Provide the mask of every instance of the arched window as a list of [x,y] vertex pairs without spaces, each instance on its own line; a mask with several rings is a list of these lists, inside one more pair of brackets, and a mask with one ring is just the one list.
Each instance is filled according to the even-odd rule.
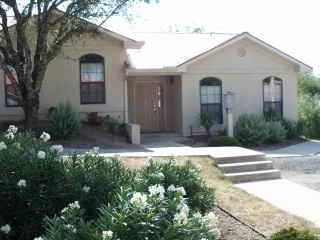
[[269,117],[275,117],[279,119],[283,116],[282,92],[282,81],[280,78],[273,76],[266,78],[263,81],[263,110],[264,116]]
[[105,103],[105,78],[104,63],[104,59],[102,56],[95,54],[89,54],[81,57],[80,60],[80,79],[81,87],[80,85],[81,97],[81,104]]
[[210,113],[214,120],[218,122],[218,123],[222,123],[222,89],[222,85],[221,80],[212,77],[208,77],[203,79],[200,81],[200,92],[201,112],[202,112],[206,111]]
[[[5,101],[6,107],[10,107],[21,106],[20,102],[19,101],[17,96],[16,95],[16,91],[8,76],[5,73],[5,81],[6,103]],[[7,67],[11,72],[14,78],[18,81],[18,78],[16,72],[14,68],[8,65],[7,66]]]

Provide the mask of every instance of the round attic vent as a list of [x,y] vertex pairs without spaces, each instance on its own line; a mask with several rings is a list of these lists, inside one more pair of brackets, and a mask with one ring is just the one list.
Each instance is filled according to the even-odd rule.
[[245,48],[241,47],[240,46],[237,50],[237,55],[240,57],[245,57],[246,56],[246,52]]

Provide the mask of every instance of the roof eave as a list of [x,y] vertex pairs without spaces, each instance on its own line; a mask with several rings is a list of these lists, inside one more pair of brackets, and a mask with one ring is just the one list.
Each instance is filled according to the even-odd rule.
[[171,75],[169,76],[176,75],[180,75],[184,72],[177,69],[179,68],[175,67],[164,67],[162,68],[153,68],[139,69],[135,69],[129,68],[125,69],[126,75],[129,76],[153,76],[158,75],[156,76]]

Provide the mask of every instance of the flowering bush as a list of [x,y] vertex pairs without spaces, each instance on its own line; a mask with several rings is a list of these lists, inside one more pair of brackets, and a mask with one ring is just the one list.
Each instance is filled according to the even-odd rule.
[[138,183],[137,186],[141,191],[146,191],[150,185],[151,186],[158,184],[162,185],[164,189],[168,189],[172,185],[176,186],[178,192],[179,191],[179,187],[183,187],[185,191],[184,197],[188,199],[189,206],[194,209],[199,211],[203,214],[209,209],[213,209],[215,201],[214,190],[206,186],[203,179],[199,178],[199,171],[201,170],[201,166],[196,166],[189,161],[187,161],[185,165],[179,166],[176,161],[175,157],[172,156],[166,160],[162,163],[157,163],[150,157],[148,165],[140,170],[137,174],[135,181]]
[[59,154],[63,151],[63,147],[59,145],[50,146],[48,142],[50,136],[44,133],[40,139],[36,139],[32,133],[17,133],[12,126],[0,138],[0,225],[1,229],[0,234],[0,239],[5,239],[4,235],[13,239],[33,239],[43,233],[43,219],[47,216],[52,217],[71,202],[78,201],[85,210],[84,215],[87,219],[95,218],[98,212],[97,209],[102,204],[107,204],[111,197],[119,186],[127,184],[133,181],[133,174],[121,164],[117,156],[107,161],[96,153],[97,147],[82,157],[73,152],[68,161],[62,159]]
[[194,166],[190,161],[184,166],[178,166],[174,158],[169,158],[165,164],[155,163],[151,158],[147,167],[137,171],[131,171],[124,166],[119,155],[107,160],[99,155],[97,146],[83,156],[78,156],[75,151],[70,154],[69,158],[63,160],[59,154],[63,151],[62,145],[50,146],[48,142],[50,135],[44,132],[37,140],[32,133],[17,133],[15,126],[10,126],[0,139],[0,239],[34,239],[39,240],[50,239],[143,239],[217,239],[219,232],[216,226],[216,217],[211,213],[203,215],[214,206],[214,191],[206,187],[197,174],[201,166]]

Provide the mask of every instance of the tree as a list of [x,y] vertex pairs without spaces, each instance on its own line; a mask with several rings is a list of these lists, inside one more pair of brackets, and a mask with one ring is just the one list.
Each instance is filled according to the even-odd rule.
[[[39,96],[44,77],[49,64],[61,51],[64,45],[67,41],[79,39],[84,36],[98,37],[100,33],[100,26],[106,22],[112,15],[126,15],[128,10],[136,2],[144,2],[148,3],[153,0],[2,0],[0,3],[1,30],[0,35],[0,66],[8,77],[15,89],[17,97],[24,112],[25,118],[25,130],[37,130],[38,124]],[[34,31],[31,35],[30,31]]]
[[312,73],[299,73],[298,76],[297,81],[298,79],[298,92],[299,96],[306,94],[313,96],[317,94],[320,94],[320,78]]

